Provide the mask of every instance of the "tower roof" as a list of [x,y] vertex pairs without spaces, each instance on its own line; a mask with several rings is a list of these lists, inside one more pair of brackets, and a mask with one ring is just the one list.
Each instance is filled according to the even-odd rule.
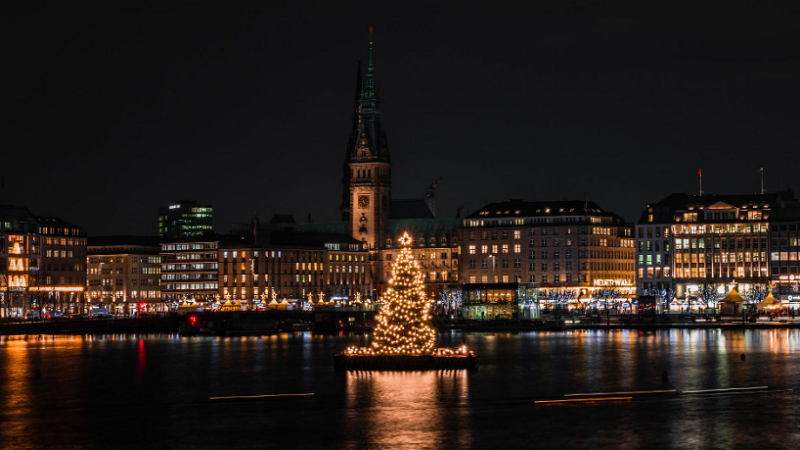
[[362,98],[375,98],[376,94],[374,82],[373,48],[373,34],[374,28],[370,26],[370,35],[368,57],[367,71],[366,78],[366,82],[362,94]]
[[369,51],[366,74],[360,94],[358,105],[358,120],[356,136],[352,144],[350,157],[389,162],[389,152],[385,133],[380,120],[380,97],[377,91],[374,71],[372,27],[370,27]]

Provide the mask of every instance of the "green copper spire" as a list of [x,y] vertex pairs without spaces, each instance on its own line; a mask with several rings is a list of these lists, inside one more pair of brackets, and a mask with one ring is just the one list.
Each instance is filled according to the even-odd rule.
[[[373,28],[370,26],[370,37],[366,76],[365,76],[359,101],[358,116],[358,128],[355,141],[351,151],[353,156],[376,158],[388,162],[389,156],[385,134],[382,129],[380,118],[380,100],[375,81],[373,57]],[[370,149],[366,153],[365,149]]]
[[366,76],[366,80],[364,84],[364,98],[375,98],[374,74],[373,57],[373,33],[374,29],[372,26],[369,28],[370,34],[369,49],[367,71]]

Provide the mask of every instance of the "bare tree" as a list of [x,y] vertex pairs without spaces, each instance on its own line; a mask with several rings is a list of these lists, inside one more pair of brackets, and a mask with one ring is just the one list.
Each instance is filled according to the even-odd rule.
[[718,291],[718,286],[715,284],[706,284],[703,289],[699,291],[699,296],[702,302],[708,307],[712,307],[716,309],[718,301],[720,300],[720,295]]
[[768,288],[763,288],[759,286],[754,286],[748,290],[745,294],[745,298],[749,304],[756,304],[764,300],[768,294]]
[[460,310],[462,303],[462,291],[457,289],[452,289],[445,286],[439,294],[439,299],[437,302],[442,313],[446,315],[452,311],[454,312]]

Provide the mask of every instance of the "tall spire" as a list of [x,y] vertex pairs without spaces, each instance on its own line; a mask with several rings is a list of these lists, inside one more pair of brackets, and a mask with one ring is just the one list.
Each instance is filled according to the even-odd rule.
[[364,98],[374,98],[375,96],[374,76],[373,55],[373,35],[374,29],[371,25],[369,29],[370,35],[369,46],[368,61],[365,86],[364,93]]
[[389,157],[385,134],[380,123],[380,99],[375,86],[373,55],[373,28],[370,27],[369,51],[367,69],[359,104],[359,121],[358,132],[356,136],[357,141],[354,150],[360,153],[364,149],[369,149],[370,156],[388,161]]

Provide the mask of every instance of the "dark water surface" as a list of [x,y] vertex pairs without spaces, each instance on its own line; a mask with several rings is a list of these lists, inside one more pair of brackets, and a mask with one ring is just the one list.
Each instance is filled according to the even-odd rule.
[[[302,332],[262,337],[225,338],[166,335],[50,336],[4,337],[0,340],[0,449],[236,449],[265,448],[293,449],[458,448],[673,448],[677,449],[800,448],[800,329],[773,330],[665,330],[641,334],[637,330],[509,333],[441,333],[441,345],[468,344],[479,356],[479,371],[339,373],[333,371],[333,354],[351,344],[367,345],[367,336],[323,336]],[[564,394],[617,392],[673,389],[678,392],[646,396],[611,394],[598,397],[634,397],[630,400],[556,403],[533,403],[540,400],[575,399]],[[210,397],[314,392],[315,396],[240,402],[217,402]],[[684,391],[769,386],[769,391],[728,391],[694,394]],[[670,377],[662,381],[662,370]]]

